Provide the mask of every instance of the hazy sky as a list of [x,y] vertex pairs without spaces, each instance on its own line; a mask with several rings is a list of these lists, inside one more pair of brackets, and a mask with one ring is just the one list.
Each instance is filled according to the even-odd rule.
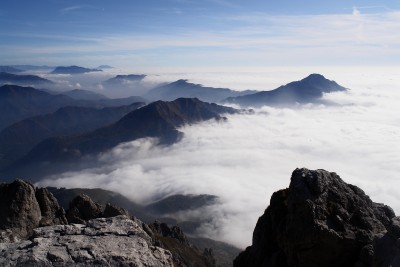
[[266,66],[343,65],[393,65],[400,61],[400,1],[372,1],[368,0],[352,1],[343,0],[327,1],[310,0],[306,1],[228,0],[148,0],[144,1],[126,0],[67,1],[63,0],[2,0],[0,4],[0,64],[41,64],[58,65],[77,64],[87,66],[95,66],[105,64],[136,69],[151,70],[194,70],[225,69],[230,68],[242,70],[259,69]]

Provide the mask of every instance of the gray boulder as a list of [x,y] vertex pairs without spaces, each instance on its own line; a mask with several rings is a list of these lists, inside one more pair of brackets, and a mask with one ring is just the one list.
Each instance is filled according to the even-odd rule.
[[2,241],[22,239],[29,237],[33,233],[33,229],[41,226],[67,223],[64,210],[59,206],[56,199],[45,189],[38,189],[31,183],[21,180],[16,180],[10,184],[4,183],[0,184],[0,242]]

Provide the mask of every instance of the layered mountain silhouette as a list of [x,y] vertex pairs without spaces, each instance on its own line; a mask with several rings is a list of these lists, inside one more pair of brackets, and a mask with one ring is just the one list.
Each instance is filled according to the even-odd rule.
[[22,75],[5,72],[0,72],[0,84],[12,84],[24,86],[45,86],[54,85],[54,82],[51,81],[47,79],[34,75]]
[[0,72],[15,73],[23,72],[23,70],[10,66],[0,66]]
[[114,67],[107,65],[101,65],[96,68],[98,69],[111,69]]
[[96,72],[103,71],[100,69],[94,69],[86,68],[78,66],[61,66],[57,67],[50,73],[55,74],[80,74],[92,72]]
[[322,98],[323,94],[340,91],[346,91],[347,89],[333,81],[327,79],[323,76],[319,74],[312,74],[307,77],[299,81],[292,82],[288,84],[281,86],[276,89],[269,91],[264,91],[253,94],[243,95],[245,96],[231,97],[226,99],[225,102],[237,104],[248,107],[248,106],[257,107],[265,105],[274,106],[292,106],[296,104],[319,103],[327,103]]
[[129,74],[127,75],[118,75],[103,82],[103,84],[112,85],[122,85],[126,84],[130,82],[134,82],[143,80],[146,76],[147,75],[137,74]]
[[68,106],[84,106],[89,104],[87,103],[80,102],[64,95],[55,95],[29,87],[23,87],[15,85],[5,85],[0,87],[0,130],[16,122],[29,117],[54,112],[61,107]]
[[[50,138],[43,141],[36,146],[24,157],[20,160],[10,165],[7,169],[3,171],[4,176],[12,178],[17,175],[28,176],[32,179],[37,178],[44,174],[57,172],[62,168],[78,167],[78,162],[84,166],[88,166],[88,162],[81,161],[88,156],[103,152],[116,146],[122,143],[132,141],[141,138],[148,137],[157,138],[160,144],[171,144],[180,140],[183,135],[177,128],[185,124],[190,124],[211,119],[223,119],[222,114],[230,114],[238,112],[238,110],[231,108],[203,102],[197,99],[180,98],[170,102],[158,101],[131,112],[126,115],[117,122],[109,126],[101,128],[85,134],[72,136]],[[65,167],[57,166],[58,163]]]
[[141,102],[146,104],[147,100],[139,96],[133,96],[122,98],[109,98],[101,94],[92,91],[79,89],[76,89],[65,92],[63,92],[62,95],[65,95],[77,100],[89,101],[88,106],[92,106],[93,105],[99,107],[117,107],[131,104]]
[[150,100],[160,100],[169,101],[181,97],[193,98],[197,98],[203,101],[210,102],[215,102],[217,103],[229,97],[235,97],[253,93],[258,92],[249,90],[247,91],[235,91],[225,88],[221,88],[205,87],[199,84],[194,84],[182,79],[168,84],[162,85],[151,90],[143,96]]
[[93,101],[97,101],[105,99],[110,99],[102,94],[87,90],[78,89],[74,89],[74,90],[67,91],[62,93],[62,94],[70,97],[74,99],[83,100]]
[[85,107],[65,107],[60,109],[53,113],[31,117],[11,125],[0,132],[0,168],[22,157],[40,142],[48,138],[58,136],[63,136],[81,134],[106,126],[115,122],[128,113],[140,107],[144,103],[137,103],[125,106],[110,108],[104,108],[100,109]]

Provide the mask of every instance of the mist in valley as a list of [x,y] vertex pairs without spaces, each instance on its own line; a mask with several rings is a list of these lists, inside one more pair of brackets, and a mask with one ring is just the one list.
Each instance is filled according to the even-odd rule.
[[[78,172],[70,172],[48,177],[39,184],[43,186],[103,188],[119,192],[138,203],[147,204],[174,194],[211,194],[220,197],[217,204],[197,210],[175,214],[175,218],[200,220],[204,223],[197,230],[198,235],[224,241],[243,248],[251,243],[252,233],[258,218],[268,205],[272,193],[289,185],[291,173],[295,168],[324,169],[338,173],[347,182],[359,186],[375,201],[390,204],[398,214],[400,210],[400,198],[397,193],[400,156],[400,115],[395,111],[400,99],[399,87],[400,81],[394,71],[369,69],[355,73],[336,69],[322,73],[329,79],[333,79],[350,90],[344,93],[333,93],[324,97],[339,104],[334,106],[314,105],[299,106],[292,109],[264,107],[249,113],[227,116],[227,121],[209,121],[194,125],[188,125],[180,129],[185,137],[179,142],[170,146],[158,146],[155,139],[142,139],[123,144],[99,156],[100,166]],[[258,75],[245,73],[235,78],[242,77],[236,89],[245,89],[246,80],[256,88],[254,81],[258,81],[258,87],[274,88],[279,79],[282,84],[301,77],[306,70],[287,72],[288,79],[282,73],[278,76],[270,74]],[[228,87],[235,84],[235,79],[228,75],[225,84],[223,74],[218,81],[215,75],[190,74],[191,81],[211,86],[224,85]],[[153,79],[160,82],[175,78],[174,73]],[[251,80],[251,76],[259,78]]]

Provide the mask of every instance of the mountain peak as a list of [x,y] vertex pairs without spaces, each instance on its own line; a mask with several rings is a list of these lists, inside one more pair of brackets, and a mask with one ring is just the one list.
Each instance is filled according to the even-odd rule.
[[318,103],[329,103],[322,99],[324,94],[333,92],[344,91],[348,90],[345,87],[341,86],[334,81],[326,79],[323,75],[314,73],[298,81],[294,81],[270,91],[264,91],[239,97],[226,99],[226,101],[246,106],[261,106],[265,105],[276,106],[296,106],[297,104]]

